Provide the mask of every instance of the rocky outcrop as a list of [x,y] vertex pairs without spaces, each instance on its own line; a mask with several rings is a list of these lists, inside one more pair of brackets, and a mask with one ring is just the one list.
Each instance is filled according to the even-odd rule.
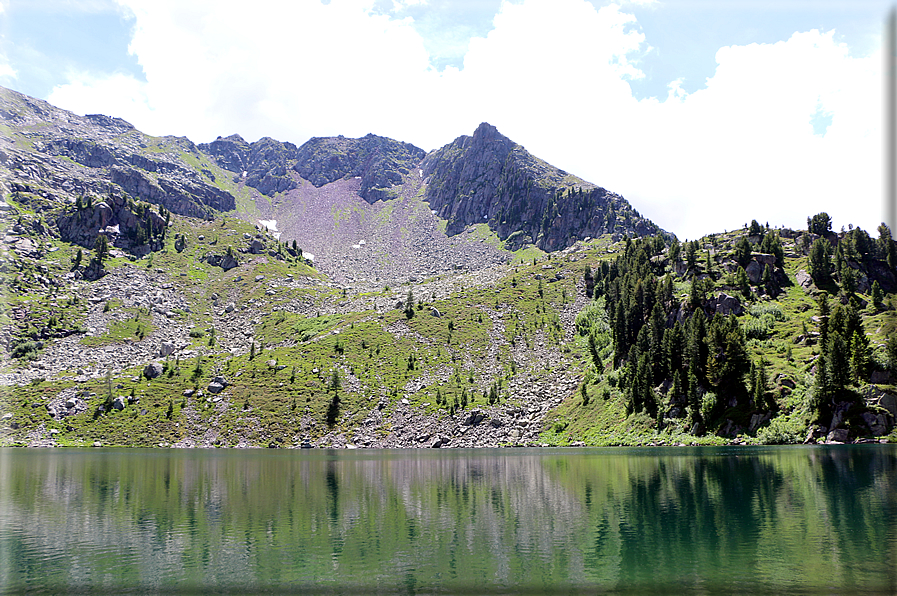
[[292,173],[308,180],[317,187],[348,177],[357,177],[361,179],[360,195],[370,203],[394,197],[390,190],[401,184],[403,180],[425,155],[424,151],[410,144],[370,134],[362,138],[328,137],[312,138],[300,147],[265,137],[254,143],[247,143],[239,134],[217,139],[211,143],[198,145],[200,149],[215,159],[219,166],[237,173],[246,184],[269,196],[295,188],[299,185]]
[[420,166],[427,182],[425,198],[439,216],[448,220],[447,233],[451,235],[459,233],[468,225],[486,222],[500,237],[516,247],[531,242],[546,251],[562,249],[581,239],[615,232],[640,236],[654,234],[668,234],[640,215],[620,196],[573,176],[534,157],[521,146],[500,134],[495,127],[483,122],[471,136],[461,136],[451,143],[429,154]]
[[184,156],[200,157],[196,146],[186,138],[154,138],[140,132],[124,120],[101,115],[78,116],[44,102],[7,89],[0,88],[0,111],[10,126],[7,132],[0,132],[0,177],[7,192],[29,193],[58,204],[73,203],[78,196],[125,195],[163,206],[176,214],[208,218],[213,210],[224,211],[233,209],[236,205],[233,195],[215,186],[213,172],[197,170]]
[[360,196],[370,203],[391,198],[390,189],[402,183],[403,179],[425,157],[425,152],[413,145],[374,135],[369,134],[359,139],[348,139],[343,137],[313,138],[300,147],[294,169],[301,176],[318,186],[346,177],[359,177],[361,182]]
[[120,195],[109,195],[103,200],[95,203],[91,202],[90,206],[83,205],[65,213],[56,220],[61,239],[88,248],[93,248],[97,237],[102,232],[107,238],[111,245],[141,254],[161,248],[161,237],[167,226],[166,220],[156,211],[145,207],[139,209],[136,204]]

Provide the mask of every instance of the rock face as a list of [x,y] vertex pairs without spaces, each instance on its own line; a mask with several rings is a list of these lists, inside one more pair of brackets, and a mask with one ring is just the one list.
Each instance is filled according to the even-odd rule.
[[72,202],[79,195],[125,195],[163,206],[173,213],[203,218],[209,217],[212,210],[232,210],[235,206],[234,196],[214,185],[214,174],[197,169],[182,157],[189,154],[193,161],[201,157],[198,148],[186,138],[154,138],[140,132],[123,120],[101,115],[80,116],[8,89],[0,89],[0,109],[10,132],[0,132],[0,178],[3,192],[33,193],[54,202]]
[[155,210],[136,208],[135,204],[118,194],[114,195],[110,194],[103,201],[76,209],[59,217],[56,224],[63,240],[88,248],[93,248],[98,234],[103,233],[112,245],[141,254],[161,248],[162,244],[161,236],[167,226],[166,220]]
[[429,154],[420,166],[427,183],[426,199],[439,216],[448,220],[447,234],[459,234],[468,224],[485,223],[513,248],[530,242],[548,251],[565,248],[580,239],[615,232],[642,236],[655,233],[668,234],[640,215],[620,196],[575,177],[536,158],[487,123],[482,123],[471,136],[461,136],[451,143]]
[[404,176],[424,158],[426,152],[413,145],[374,135],[369,134],[361,139],[348,139],[341,137],[313,138],[300,147],[294,169],[301,176],[318,186],[349,176],[360,177],[361,182],[360,196],[370,203],[391,198],[390,189],[402,183]]
[[359,177],[361,181],[360,196],[370,203],[394,197],[390,189],[401,184],[404,177],[423,159],[425,152],[413,145],[371,134],[361,138],[329,137],[312,138],[300,147],[265,137],[254,143],[248,143],[238,135],[218,139],[208,144],[201,144],[199,148],[215,158],[219,166],[236,173],[250,186],[269,196],[299,187],[295,174],[310,181],[316,188],[347,177]]

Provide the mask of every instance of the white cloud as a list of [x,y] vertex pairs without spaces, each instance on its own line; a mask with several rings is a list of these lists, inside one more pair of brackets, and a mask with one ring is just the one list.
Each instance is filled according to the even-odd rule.
[[[597,10],[585,0],[529,0],[503,3],[488,36],[471,40],[462,67],[436,71],[412,22],[374,14],[372,0],[333,0],[326,5],[313,2],[246,5],[242,3],[120,0],[136,18],[131,50],[144,70],[146,82],[126,76],[73,73],[69,84],[55,88],[49,100],[71,110],[119,115],[151,134],[183,134],[198,142],[237,132],[251,140],[265,135],[302,144],[309,136],[381,134],[433,149],[487,121],[543,159],[626,196],[641,212],[684,238],[733,227],[755,218],[799,227],[808,215],[826,209],[838,224],[852,222],[873,230],[877,222],[881,180],[879,56],[854,57],[828,33],[804,32],[776,44],[721,48],[717,54],[718,68],[705,87],[689,95],[673,80],[667,99],[634,100],[628,81],[643,76],[637,65],[647,46],[634,18],[615,4]],[[814,135],[810,119],[820,109],[833,118],[824,136]]]
[[[0,51],[0,80],[7,79],[15,79],[17,76],[17,72],[10,64],[8,58],[4,52]],[[0,15],[2,15],[2,4],[0,4]],[[3,37],[0,35],[0,43],[3,43]]]

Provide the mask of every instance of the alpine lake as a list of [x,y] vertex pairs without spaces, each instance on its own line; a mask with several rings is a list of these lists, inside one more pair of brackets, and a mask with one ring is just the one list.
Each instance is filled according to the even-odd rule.
[[0,592],[38,594],[681,594],[897,594],[897,444],[798,447],[344,450],[0,449]]

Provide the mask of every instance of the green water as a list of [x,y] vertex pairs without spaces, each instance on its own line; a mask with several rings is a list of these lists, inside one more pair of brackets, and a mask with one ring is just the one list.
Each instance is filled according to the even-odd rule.
[[397,593],[401,594],[736,593],[897,593],[897,447],[886,445],[822,447],[340,451],[304,450],[0,450],[0,589],[6,593]]

